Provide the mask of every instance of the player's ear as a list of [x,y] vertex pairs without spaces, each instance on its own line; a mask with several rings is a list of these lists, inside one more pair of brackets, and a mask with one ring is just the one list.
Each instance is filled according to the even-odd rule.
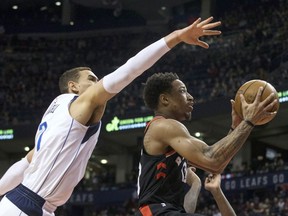
[[77,83],[76,83],[73,81],[69,81],[67,85],[68,85],[69,92],[77,94],[79,92]]
[[161,104],[164,104],[166,107],[169,103],[169,100],[166,94],[160,94],[159,99]]

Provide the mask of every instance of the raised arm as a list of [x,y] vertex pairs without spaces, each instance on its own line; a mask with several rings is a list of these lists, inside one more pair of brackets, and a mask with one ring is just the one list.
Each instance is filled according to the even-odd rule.
[[187,27],[182,29],[177,30],[173,32],[168,35],[145,48],[133,57],[127,61],[127,63],[122,66],[118,69],[112,73],[108,75],[103,78],[103,85],[104,89],[108,92],[108,99],[114,95],[109,95],[119,92],[131,82],[154,64],[166,53],[171,49],[180,43],[184,43],[192,45],[196,45],[200,46],[204,48],[209,48],[209,45],[205,42],[199,39],[200,37],[205,36],[220,35],[221,31],[210,29],[221,25],[221,21],[211,23],[214,17],[210,17],[201,22],[201,18],[198,18],[194,23]]
[[86,124],[91,118],[93,113],[95,113],[95,109],[106,104],[106,102],[119,92],[150,67],[172,48],[178,44],[183,42],[188,44],[202,46],[200,47],[209,48],[208,44],[198,39],[203,36],[218,35],[222,33],[220,31],[210,30],[210,29],[220,25],[220,22],[210,23],[214,19],[211,17],[201,22],[201,19],[196,20],[194,23],[187,27],[173,32],[145,48],[129,60],[115,71],[107,75],[97,83],[91,86],[73,102],[70,108],[71,116],[81,123]]
[[205,189],[211,192],[216,202],[220,212],[222,216],[236,216],[236,214],[226,197],[223,192],[221,188],[221,175],[219,174],[214,174],[216,175],[210,174],[206,177],[205,182]]
[[176,151],[192,163],[194,166],[212,173],[221,173],[222,171],[231,160],[234,155],[236,154],[246,141],[249,135],[253,129],[253,125],[262,119],[265,115],[272,115],[275,113],[268,112],[275,104],[277,101],[273,99],[274,95],[270,95],[268,98],[261,102],[260,97],[263,89],[261,87],[253,104],[247,104],[242,94],[242,105],[245,118],[232,132],[217,142],[210,146],[203,141],[192,136],[184,125],[178,121],[171,119],[158,120],[156,124],[151,124],[150,128],[154,128],[146,133],[153,138],[153,146],[162,145],[171,146]]

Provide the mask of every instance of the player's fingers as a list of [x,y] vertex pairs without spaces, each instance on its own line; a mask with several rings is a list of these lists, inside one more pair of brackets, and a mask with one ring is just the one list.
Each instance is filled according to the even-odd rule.
[[[273,100],[274,97],[273,96],[270,100],[266,101],[266,100],[270,98],[267,97],[263,102],[264,106],[264,109],[270,113],[275,113],[270,111],[274,109],[272,108],[277,105],[278,101],[278,99],[275,99]],[[274,101],[271,101],[272,100]]]
[[[266,111],[262,116],[261,121],[260,119],[260,123],[262,121],[266,121],[267,118],[272,119],[276,116],[277,112],[278,111]],[[266,110],[265,107],[264,110]],[[271,107],[270,108],[271,110]]]
[[209,179],[211,180],[213,178],[213,174],[211,172],[208,176]]
[[275,97],[275,93],[272,92],[269,96],[265,98],[266,99],[262,101],[264,102],[262,102],[265,106],[271,103],[274,103],[275,106],[275,103],[279,102],[278,101]]
[[235,101],[232,99],[230,100],[232,111],[235,111]]
[[247,103],[243,94],[240,94],[239,96],[240,98],[242,106],[244,103],[246,106]]
[[223,32],[216,30],[203,30],[203,34],[206,36],[217,35],[219,35]]
[[266,116],[275,116],[277,113],[277,111],[267,111]]
[[199,18],[195,21],[194,21],[192,25],[188,27],[192,28],[196,26],[198,26],[201,21],[201,18]]
[[221,22],[219,21],[217,22],[215,22],[204,25],[202,28],[206,30],[214,28],[221,25]]
[[196,168],[191,166],[190,169],[194,172],[196,172]]
[[201,27],[209,23],[213,20],[213,17],[212,16],[204,20],[197,25],[197,27]]
[[202,47],[206,49],[210,48],[209,47],[209,46],[206,42],[199,40],[198,40],[196,44],[197,45]]
[[261,101],[261,97],[263,92],[263,88],[261,85],[258,90],[255,98],[254,103],[259,103]]

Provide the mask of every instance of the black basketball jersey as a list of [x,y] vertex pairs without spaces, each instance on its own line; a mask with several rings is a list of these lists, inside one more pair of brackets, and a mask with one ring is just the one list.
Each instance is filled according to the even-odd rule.
[[[185,159],[180,155],[176,151],[172,150],[163,155],[156,156],[148,155],[145,150],[143,145],[139,166],[138,187],[139,206],[155,203],[170,203],[174,205],[182,208],[185,194],[186,192],[184,188],[186,180],[186,172],[187,164]],[[155,120],[160,117],[155,117],[150,123]],[[148,124],[146,130],[147,131],[150,124]]]

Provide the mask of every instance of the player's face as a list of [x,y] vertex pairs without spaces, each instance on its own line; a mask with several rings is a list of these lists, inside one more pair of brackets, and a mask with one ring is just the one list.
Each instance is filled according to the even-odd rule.
[[190,120],[192,115],[193,107],[194,103],[194,99],[188,92],[183,82],[177,79],[178,80],[173,81],[172,84],[173,88],[171,93],[170,95],[171,97],[169,101],[170,105],[170,111],[174,118],[179,121]]
[[92,85],[97,83],[99,79],[98,78],[92,71],[88,70],[84,70],[79,72],[80,73],[80,77],[79,78],[77,88],[78,86],[78,93],[79,95],[83,93],[86,89]]

